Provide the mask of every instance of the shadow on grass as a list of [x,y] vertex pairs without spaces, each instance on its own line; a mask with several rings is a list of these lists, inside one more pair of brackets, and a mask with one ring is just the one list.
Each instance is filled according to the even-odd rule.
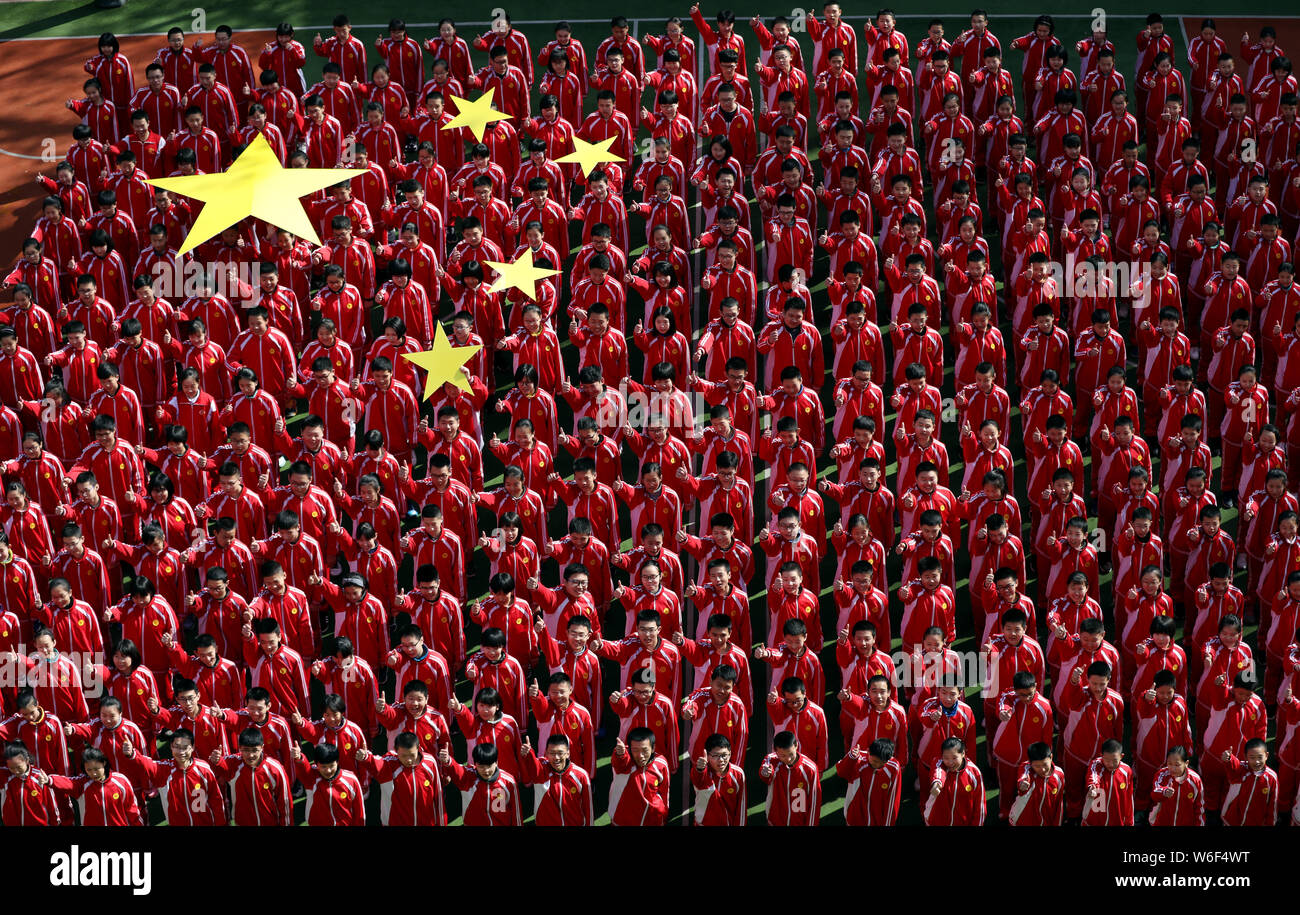
[[19,39],[31,36],[70,22],[74,22],[98,13],[111,12],[100,8],[93,2],[88,2],[78,6],[28,22],[16,27],[0,31],[0,41]]

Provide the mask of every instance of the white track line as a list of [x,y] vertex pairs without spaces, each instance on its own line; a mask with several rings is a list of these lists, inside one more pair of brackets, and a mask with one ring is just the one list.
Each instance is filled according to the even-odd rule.
[[6,155],[16,158],[43,161],[45,157],[38,155],[31,155],[14,152],[0,147],[0,154]]

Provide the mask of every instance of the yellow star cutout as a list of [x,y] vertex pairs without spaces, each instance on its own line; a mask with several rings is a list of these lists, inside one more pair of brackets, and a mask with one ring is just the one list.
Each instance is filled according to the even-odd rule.
[[152,179],[146,183],[201,201],[205,204],[178,252],[182,255],[250,215],[319,245],[320,239],[300,200],[304,196],[366,172],[359,169],[287,169],[282,166],[264,136],[259,134],[243,151],[225,172],[211,174]]
[[515,287],[523,292],[528,299],[536,301],[536,283],[548,277],[560,274],[558,269],[534,267],[532,248],[526,248],[524,254],[512,263],[485,261],[485,265],[495,270],[499,274],[489,289],[489,292],[501,292]]
[[474,136],[477,142],[482,143],[484,132],[487,126],[498,121],[513,119],[512,115],[502,113],[492,107],[496,88],[491,86],[488,91],[472,102],[454,95],[450,95],[458,113],[440,129],[447,130],[462,127],[467,128]]
[[428,400],[445,382],[450,382],[468,393],[471,389],[467,377],[461,367],[482,348],[481,344],[458,347],[452,347],[441,324],[435,322],[435,336],[432,349],[417,353],[405,353],[401,356],[426,371],[426,379],[422,400]]
[[617,137],[612,136],[594,144],[573,136],[574,151],[556,160],[556,164],[573,163],[579,164],[583,174],[589,176],[602,162],[623,162],[621,158],[610,153],[610,149]]

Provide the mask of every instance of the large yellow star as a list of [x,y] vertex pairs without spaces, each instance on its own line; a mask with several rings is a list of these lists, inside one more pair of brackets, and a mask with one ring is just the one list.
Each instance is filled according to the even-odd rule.
[[204,202],[203,207],[178,252],[182,255],[250,215],[319,245],[320,239],[299,198],[365,172],[359,169],[284,169],[264,136],[259,134],[241,153],[225,172],[211,174],[152,179],[146,183]]
[[499,292],[513,288],[519,289],[532,301],[536,301],[536,283],[548,277],[560,274],[558,269],[534,267],[532,248],[525,248],[524,254],[512,263],[485,261],[485,265],[495,270],[499,274],[489,289],[490,292]]
[[452,348],[441,323],[435,322],[436,329],[432,349],[416,353],[403,353],[402,357],[409,360],[426,372],[426,379],[422,400],[427,400],[447,381],[467,392],[471,392],[468,379],[461,367],[482,348],[481,344]]
[[573,138],[574,151],[556,160],[557,164],[570,163],[578,163],[584,175],[589,175],[603,162],[623,162],[623,159],[610,153],[610,149],[617,137],[612,136],[594,144],[575,136]]
[[492,107],[496,87],[490,87],[488,91],[472,102],[454,95],[450,96],[457,109],[457,114],[440,129],[447,130],[462,127],[467,128],[475,137],[477,142],[482,143],[485,130],[488,125],[498,121],[512,119],[512,115],[502,113]]

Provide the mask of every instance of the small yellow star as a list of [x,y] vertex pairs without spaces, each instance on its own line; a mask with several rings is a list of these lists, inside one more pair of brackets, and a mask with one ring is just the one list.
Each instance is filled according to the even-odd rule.
[[316,244],[321,241],[299,198],[366,172],[360,169],[287,169],[282,166],[264,136],[259,134],[243,151],[224,173],[152,179],[146,183],[204,202],[203,207],[178,252],[182,255],[249,216],[258,218]]
[[621,158],[610,153],[610,149],[617,137],[610,137],[597,143],[590,143],[574,135],[573,139],[574,151],[554,161],[558,164],[571,163],[579,164],[583,174],[589,176],[602,162],[623,162]]
[[450,96],[457,109],[457,114],[440,129],[447,130],[462,127],[467,128],[474,136],[477,142],[482,143],[484,132],[487,126],[498,121],[512,119],[512,115],[502,113],[492,107],[496,87],[490,87],[488,91],[472,102],[454,95]]
[[482,345],[472,345],[460,347],[452,347],[441,324],[437,322],[432,349],[417,353],[405,353],[401,355],[425,371],[426,379],[422,400],[427,400],[445,383],[450,382],[467,392],[471,391],[467,375],[462,369],[466,362],[482,349]]
[[559,270],[534,266],[532,248],[525,248],[524,254],[512,263],[485,261],[485,265],[495,270],[499,274],[489,289],[490,292],[499,292],[513,288],[520,289],[531,301],[536,301],[536,283],[548,277],[559,274]]

